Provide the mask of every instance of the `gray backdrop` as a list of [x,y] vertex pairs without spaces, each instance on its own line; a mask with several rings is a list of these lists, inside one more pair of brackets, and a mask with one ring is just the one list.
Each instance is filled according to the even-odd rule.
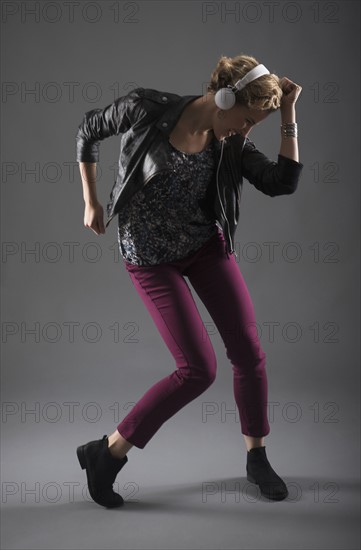
[[[160,1],[116,2],[11,2],[2,2],[2,280],[2,548],[359,548],[359,286],[360,207],[359,196],[359,89],[359,1],[242,2]],[[296,194],[272,198],[262,194],[245,180],[236,243],[239,265],[253,299],[262,346],[267,354],[271,430],[265,445],[270,463],[289,486],[290,498],[278,503],[267,501],[246,478],[246,449],[233,396],[231,367],[222,341],[199,297],[192,291],[219,360],[215,384],[162,426],[143,451],[133,447],[115,485],[126,501],[124,508],[112,512],[94,504],[87,493],[85,472],[80,469],[75,452],[76,446],[110,433],[149,387],[175,369],[174,361],[118,257],[115,220],[101,237],[83,226],[84,203],[75,151],[75,134],[86,110],[104,107],[134,87],[141,86],[182,94],[204,94],[212,71],[221,55],[233,56],[242,53],[253,55],[273,72],[303,85],[297,105],[300,159],[305,168]],[[97,197],[106,207],[118,160],[119,139],[115,137],[101,142]],[[276,113],[251,132],[250,137],[269,158],[277,159],[280,143],[280,113]]]

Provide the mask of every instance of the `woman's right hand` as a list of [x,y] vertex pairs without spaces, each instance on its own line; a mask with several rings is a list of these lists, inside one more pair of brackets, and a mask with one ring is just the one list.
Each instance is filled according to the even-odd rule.
[[93,231],[98,235],[102,233],[104,234],[105,230],[103,218],[103,208],[99,202],[95,203],[96,204],[90,203],[86,203],[85,207],[84,218],[84,226],[89,228]]
[[286,77],[282,77],[279,81],[283,94],[281,101],[281,108],[286,107],[291,105],[295,105],[296,102],[302,90],[302,87]]

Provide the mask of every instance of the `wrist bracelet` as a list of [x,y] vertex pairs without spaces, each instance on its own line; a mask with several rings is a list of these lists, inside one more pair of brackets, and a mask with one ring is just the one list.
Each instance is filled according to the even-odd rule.
[[286,138],[289,137],[293,137],[297,138],[298,136],[298,127],[297,123],[283,123],[280,128],[281,128],[281,135]]

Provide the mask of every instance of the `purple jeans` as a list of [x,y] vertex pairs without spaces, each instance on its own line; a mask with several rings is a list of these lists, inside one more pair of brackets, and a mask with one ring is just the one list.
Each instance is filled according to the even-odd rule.
[[221,230],[217,227],[218,233],[213,236],[197,251],[182,260],[150,266],[136,266],[123,260],[130,278],[175,360],[176,370],[150,387],[117,427],[119,434],[136,447],[143,448],[165,421],[206,390],[216,378],[217,361],[213,347],[189,287],[183,276],[188,279],[207,309],[225,345],[226,353],[232,365],[234,398],[238,409],[242,434],[257,437],[268,436],[270,429],[267,414],[267,400],[268,386],[265,366],[266,358],[258,338],[254,310],[250,295],[234,255],[227,255],[225,239]]

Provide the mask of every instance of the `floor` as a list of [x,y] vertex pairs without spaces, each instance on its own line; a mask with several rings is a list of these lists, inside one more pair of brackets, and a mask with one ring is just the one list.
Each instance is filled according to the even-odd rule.
[[[285,425],[282,435],[275,426],[272,437],[265,438],[267,455],[274,468],[287,484],[290,494],[287,499],[276,503],[262,497],[257,486],[248,482],[245,476],[246,455],[244,443],[234,437],[240,427],[231,422],[218,427],[210,422],[189,432],[188,421],[197,404],[193,403],[183,417],[165,424],[144,450],[133,448],[128,453],[129,461],[117,477],[114,487],[123,496],[125,503],[121,509],[106,509],[93,502],[87,494],[85,472],[80,469],[74,451],[78,444],[94,438],[94,427],[80,438],[76,430],[59,446],[47,435],[48,453],[41,453],[42,444],[41,431],[30,435],[24,430],[21,443],[16,435],[6,448],[13,458],[2,484],[2,549],[247,549],[358,550],[360,546],[360,488],[355,459],[341,447],[336,447],[329,436],[305,431],[298,425]],[[34,459],[40,455],[48,458],[40,463]],[[95,431],[102,438],[102,426]]]

